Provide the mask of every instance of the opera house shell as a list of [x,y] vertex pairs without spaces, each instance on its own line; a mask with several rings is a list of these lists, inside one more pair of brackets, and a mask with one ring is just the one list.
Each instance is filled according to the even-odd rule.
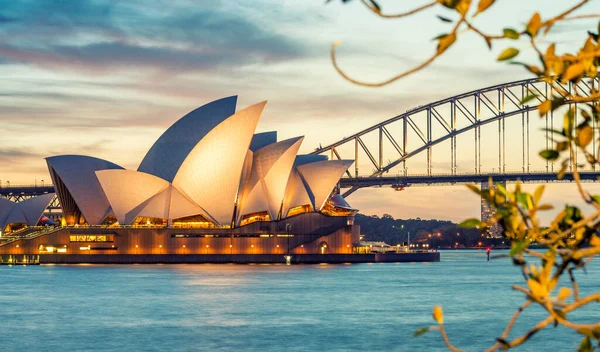
[[[70,240],[77,232],[111,234],[113,250],[116,237],[129,237],[124,253],[145,251],[153,254],[156,248],[169,248],[176,253],[169,241],[155,246],[157,239],[144,241],[145,229],[150,230],[148,237],[167,235],[166,237],[187,239],[194,238],[282,238],[313,234],[314,240],[295,238],[296,246],[287,245],[286,252],[299,251],[316,239],[343,228],[354,237],[340,242],[339,248],[347,252],[358,236],[358,229],[353,227],[353,217],[356,212],[345,200],[334,191],[339,180],[354,161],[344,160],[328,160],[324,156],[298,155],[304,136],[278,141],[276,132],[254,133],[266,105],[266,101],[245,108],[236,112],[237,97],[233,96],[214,101],[190,112],[167,129],[151,147],[136,170],[127,170],[112,162],[82,155],[65,155],[48,157],[46,161],[63,214],[61,224],[63,229],[70,229]],[[215,250],[233,252],[233,244],[226,245],[197,240],[197,244],[189,243],[185,248],[205,249],[206,255]],[[247,247],[263,253],[272,253],[283,246],[262,243]],[[314,252],[323,251],[324,245],[315,244]],[[8,216],[3,213],[0,207],[0,221]],[[110,247],[99,246],[101,252]]]

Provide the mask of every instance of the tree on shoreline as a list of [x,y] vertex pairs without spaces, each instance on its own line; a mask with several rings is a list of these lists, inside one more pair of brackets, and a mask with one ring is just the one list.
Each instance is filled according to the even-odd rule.
[[[525,41],[535,52],[538,60],[534,64],[515,61],[521,52],[513,47],[506,47],[496,59],[520,66],[552,87],[552,95],[545,96],[530,92],[520,104],[538,103],[539,115],[543,116],[562,107],[566,108],[562,129],[550,130],[552,148],[539,152],[542,158],[561,163],[561,168],[557,175],[560,179],[571,164],[579,196],[595,210],[586,216],[578,207],[566,205],[548,227],[541,227],[538,213],[552,209],[551,205],[542,203],[544,185],[540,186],[532,193],[524,192],[518,183],[512,192],[498,184],[487,189],[469,186],[471,190],[487,200],[495,211],[495,215],[488,223],[473,219],[465,220],[461,225],[468,228],[476,228],[482,231],[497,223],[503,226],[505,238],[511,242],[510,256],[514,264],[520,267],[525,285],[513,285],[512,289],[523,293],[525,301],[514,313],[504,331],[486,351],[506,350],[521,345],[539,331],[552,325],[561,325],[582,335],[579,351],[593,351],[600,346],[600,321],[589,324],[576,322],[568,318],[570,313],[600,302],[600,291],[581,297],[575,274],[600,253],[600,195],[593,195],[586,191],[580,181],[576,153],[583,153],[588,165],[600,164],[600,150],[590,150],[590,144],[595,137],[594,128],[600,120],[600,88],[593,83],[598,74],[600,58],[599,28],[589,28],[585,40],[576,52],[557,53],[556,43],[542,44],[559,23],[594,18],[600,18],[600,14],[581,13],[592,0],[574,1],[569,7],[552,17],[544,18],[537,12],[530,15],[524,28],[501,28],[497,34],[487,34],[475,24],[478,15],[502,5],[498,0],[435,0],[402,13],[390,14],[384,12],[377,0],[359,0],[368,11],[384,19],[396,19],[410,16],[434,7],[443,7],[452,11],[452,18],[437,16],[439,20],[453,24],[451,30],[435,38],[437,45],[434,53],[420,64],[381,82],[367,82],[354,79],[338,65],[336,53],[337,41],[331,46],[331,57],[334,67],[343,78],[355,84],[368,87],[382,87],[424,69],[439,58],[467,32],[476,33],[490,49],[499,41]],[[512,327],[522,312],[532,305],[539,305],[548,315],[520,337],[509,338]],[[447,347],[452,351],[459,351],[445,331],[442,308],[437,306],[433,310],[433,317],[438,325],[418,330],[416,335],[435,330],[439,331]],[[592,83],[585,88],[566,89],[564,85],[592,79]],[[545,246],[545,253],[531,251],[529,247],[533,242]],[[342,0],[345,4],[351,0]]]

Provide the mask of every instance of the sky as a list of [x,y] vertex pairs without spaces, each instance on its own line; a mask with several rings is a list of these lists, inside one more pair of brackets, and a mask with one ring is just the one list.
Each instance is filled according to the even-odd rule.
[[[436,44],[430,39],[449,30],[449,25],[437,19],[435,15],[452,16],[446,9],[436,7],[410,18],[399,20],[383,20],[369,12],[356,0],[344,4],[340,1],[308,0],[301,1],[253,0],[204,1],[196,0],[121,1],[93,0],[54,1],[44,0],[0,0],[0,182],[15,184],[47,183],[50,179],[43,157],[65,154],[85,154],[109,160],[128,169],[135,169],[155,140],[176,120],[197,107],[226,96],[239,95],[238,109],[265,100],[269,101],[257,131],[278,130],[280,140],[304,134],[303,153],[331,143],[419,105],[487,86],[530,77],[521,67],[494,62],[505,43],[489,51],[481,40],[468,33],[437,62],[423,71],[383,88],[359,87],[344,80],[333,69],[329,56],[330,44],[340,39],[339,62],[352,76],[366,80],[382,79],[415,65],[431,54]],[[397,218],[436,218],[456,221],[479,215],[479,200],[462,186],[413,187],[399,193],[389,188],[368,188],[356,192],[347,200],[365,214],[390,214]],[[502,0],[476,21],[484,30],[496,32],[507,26],[522,27],[534,11],[541,9],[542,17],[554,14],[575,1],[560,0]],[[555,36],[547,39],[557,41],[560,50],[570,50],[585,38],[586,31],[598,27],[595,21],[582,21],[557,26]],[[567,203],[579,204],[573,185],[550,185],[548,201],[557,206]],[[382,1],[383,11],[400,11],[426,1]],[[582,13],[600,13],[600,1],[583,8]],[[530,60],[533,55],[525,50],[521,56]],[[508,43],[524,49],[527,43]],[[600,192],[600,187],[589,185],[591,191]]]

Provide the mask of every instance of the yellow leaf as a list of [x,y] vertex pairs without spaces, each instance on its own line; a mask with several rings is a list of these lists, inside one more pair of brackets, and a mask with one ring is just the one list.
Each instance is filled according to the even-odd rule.
[[570,288],[565,287],[561,287],[559,291],[558,298],[559,301],[562,301],[569,297],[571,295],[572,291]]
[[555,59],[557,60],[553,61],[551,67],[552,67],[552,71],[557,75],[561,75],[564,71],[564,62],[560,59]]
[[547,289],[544,287],[537,281],[533,279],[529,279],[527,282],[529,289],[530,287],[531,294],[535,297],[539,298],[543,298],[547,296],[548,294]]
[[539,273],[536,266],[532,264],[529,269],[530,269],[530,271],[533,276],[538,276],[539,274]]
[[469,9],[471,4],[471,0],[459,0],[459,2],[455,9],[456,11],[462,15],[465,15]]
[[581,63],[575,63],[577,64],[570,65],[565,71],[565,72],[562,77],[562,82],[565,83],[578,77],[582,75],[585,71],[585,66]]
[[592,127],[586,124],[576,129],[577,133],[577,143],[580,147],[584,147],[586,146],[592,141],[593,137],[593,131]]
[[474,16],[486,10],[492,5],[494,4],[495,0],[480,0],[478,4],[478,8],[477,11]]
[[438,43],[437,52],[439,54],[443,53],[445,51],[454,43],[456,39],[456,35],[453,33],[447,35],[440,38]]
[[536,12],[531,18],[528,24],[527,25],[527,33],[531,35],[530,36],[534,37],[536,36],[538,31],[541,27],[541,19],[540,14]]
[[556,56],[555,53],[555,43],[553,43],[547,48],[546,53],[546,58],[552,58]]
[[545,185],[541,185],[537,187],[534,192],[534,202],[536,205],[539,204],[540,201],[545,188]]
[[596,50],[596,46],[593,41],[591,36],[590,36],[585,43],[583,48],[583,52],[587,53],[591,53],[595,51]]
[[539,105],[538,109],[539,109],[540,116],[542,116],[549,112],[552,106],[552,102],[551,100],[547,100],[545,101]]
[[600,237],[596,236],[598,235],[593,235],[591,239],[590,240],[590,245],[594,247],[599,247],[600,245]]
[[442,325],[443,323],[443,312],[441,307],[439,306],[435,306],[433,310],[433,317],[438,324]]

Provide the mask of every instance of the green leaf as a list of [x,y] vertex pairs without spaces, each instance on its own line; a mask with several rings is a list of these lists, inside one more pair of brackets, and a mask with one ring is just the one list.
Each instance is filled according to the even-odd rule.
[[475,193],[481,195],[482,192],[481,191],[478,186],[472,184],[468,184],[465,186]]
[[584,337],[580,344],[578,351],[579,352],[593,352],[593,350],[590,338],[586,336],[587,337]]
[[539,155],[544,159],[552,161],[558,159],[559,155],[559,152],[555,150],[544,150],[539,153]]
[[594,202],[600,205],[600,197],[599,195],[595,195],[591,197]]
[[414,336],[416,337],[421,335],[425,333],[430,331],[430,328],[428,327],[424,328],[421,328],[415,331]]
[[502,184],[498,183],[497,182],[496,187],[499,192],[505,196],[508,196],[508,192],[504,186]]
[[476,228],[480,226],[481,225],[481,221],[478,219],[473,218],[465,220],[459,224],[460,227],[467,228]]
[[520,105],[524,105],[528,102],[538,97],[538,95],[536,94],[529,94],[520,101]]
[[503,61],[511,59],[515,57],[519,54],[519,50],[515,48],[507,48],[497,57],[497,61]]
[[528,244],[528,242],[524,241],[513,241],[511,245],[510,254],[511,257],[513,257],[517,255],[527,248]]
[[511,39],[518,40],[520,36],[518,32],[515,30],[510,28],[507,28],[503,29],[503,34],[505,38]]
[[570,108],[565,114],[563,118],[563,128],[566,136],[569,137],[572,135],[575,119],[574,113],[574,109]]

